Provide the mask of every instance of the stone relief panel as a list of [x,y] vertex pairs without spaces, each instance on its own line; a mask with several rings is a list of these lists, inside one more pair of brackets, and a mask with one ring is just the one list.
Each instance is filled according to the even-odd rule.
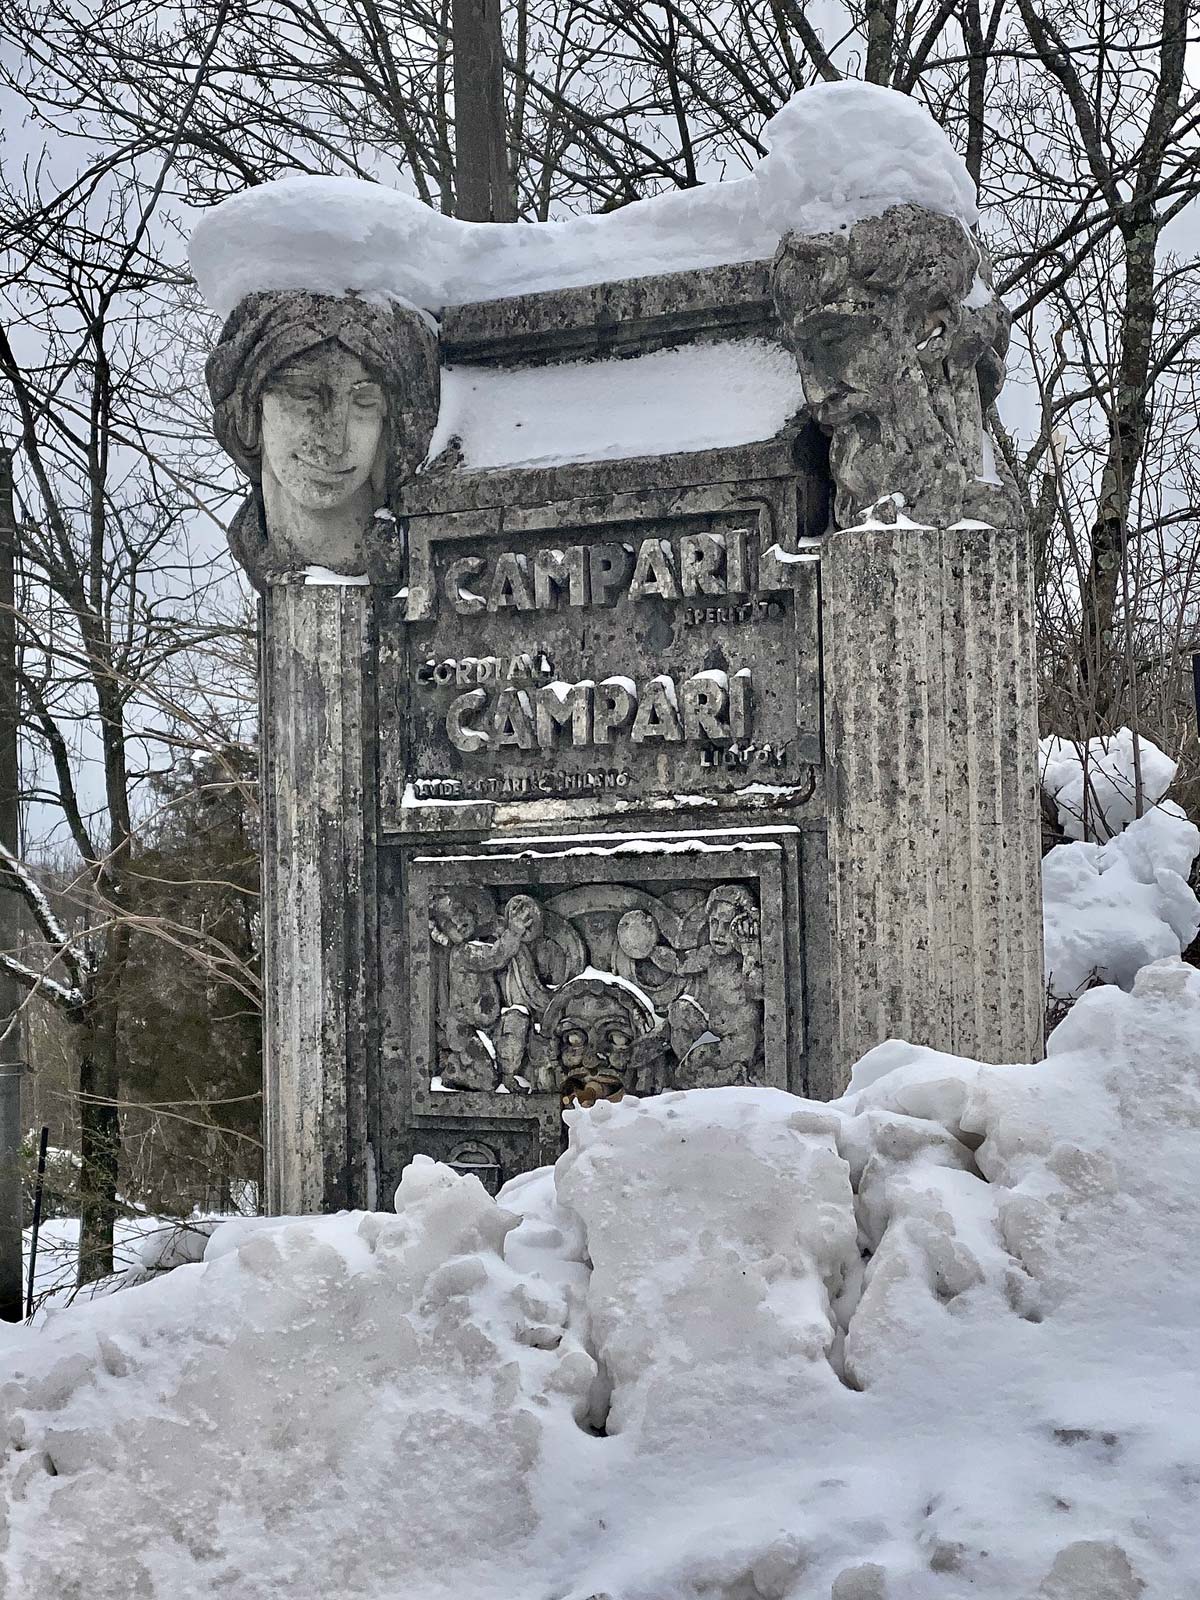
[[981,244],[956,221],[907,204],[833,234],[786,236],[773,265],[773,294],[784,336],[797,358],[808,406],[829,437],[837,524],[848,528],[878,503],[900,494],[909,514],[943,528],[964,517],[1010,526],[1016,511],[1015,489],[988,431],[987,414],[1003,383],[1009,316],[992,286],[990,264]]
[[250,492],[228,532],[231,550],[257,587],[313,564],[347,576],[365,572],[370,544],[395,542],[394,503],[398,487],[425,458],[437,415],[440,379],[436,336],[419,312],[399,306],[291,291],[270,291],[247,296],[229,317],[205,367],[218,441],[250,480]]
[[677,1089],[762,1082],[764,981],[758,884],[730,882],[652,890],[626,881],[509,894],[470,884],[438,888],[429,897],[429,932],[433,948],[434,1090],[556,1093],[566,1105]]

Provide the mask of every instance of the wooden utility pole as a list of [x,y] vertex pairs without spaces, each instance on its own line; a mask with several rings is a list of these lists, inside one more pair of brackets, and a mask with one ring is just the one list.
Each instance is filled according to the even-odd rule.
[[[19,1321],[22,1316],[21,1078],[23,1071],[19,1014],[22,994],[14,979],[0,972],[0,1320]],[[15,594],[16,524],[11,454],[0,445],[0,839],[15,853],[19,850]],[[17,893],[0,885],[0,950],[16,951],[22,906]]]
[[465,221],[506,222],[517,220],[508,165],[504,92],[500,0],[452,0],[452,37],[455,116],[455,163],[456,215]]

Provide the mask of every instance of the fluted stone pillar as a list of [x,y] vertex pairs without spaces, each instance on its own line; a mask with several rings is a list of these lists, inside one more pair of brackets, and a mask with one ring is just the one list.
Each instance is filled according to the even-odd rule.
[[835,1015],[834,1053],[844,1075],[863,1052],[894,1036],[989,1061],[1038,1059],[1042,1049],[1043,983],[1037,788],[1037,728],[1030,576],[1026,536],[976,523],[940,529],[870,523],[830,534],[821,564],[830,798],[832,981]]
[[322,1212],[367,1202],[365,1055],[366,1048],[363,719],[364,664],[370,636],[370,589],[355,584],[315,584],[301,577],[268,585],[262,610],[262,708],[264,867],[264,1114],[268,1210],[275,1214]]

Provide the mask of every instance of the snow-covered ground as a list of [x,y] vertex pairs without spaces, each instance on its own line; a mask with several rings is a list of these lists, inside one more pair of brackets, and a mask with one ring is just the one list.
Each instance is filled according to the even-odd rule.
[[1183,1599],[1200,1570],[1200,1424],[1196,1345],[1200,1307],[1200,971],[1166,961],[1143,969],[1130,994],[1110,985],[1085,994],[1053,1037],[1046,1063],[986,1067],[894,1042],[866,1056],[845,1099],[827,1106],[767,1090],[704,1090],[576,1113],[567,1155],[490,1199],[477,1181],[418,1160],[400,1186],[396,1213],[228,1223],[213,1236],[205,1261],[3,1334],[6,1521],[1,1569],[21,1600],[306,1596],[571,1600],[734,1600]]
[[[843,1099],[826,1105],[763,1089],[700,1090],[573,1113],[568,1154],[490,1198],[477,1182],[420,1157],[405,1173],[392,1214],[233,1221],[188,1232],[129,1227],[124,1292],[51,1307],[31,1328],[0,1328],[0,1427],[7,1436],[0,1535],[0,1592],[30,1600],[194,1600],[213,1595],[513,1600],[1185,1600],[1200,1575],[1200,1356],[1200,972],[1174,958],[1200,919],[1186,879],[1200,836],[1165,796],[1174,765],[1149,746],[1138,818],[1128,739],[1086,753],[1097,797],[1087,832],[1046,857],[1048,969],[1081,989],[1095,969],[1117,982],[1083,993],[1036,1065],[986,1066],[893,1040],[864,1056]],[[1082,754],[1048,740],[1042,754],[1067,832],[1081,835]],[[74,1224],[51,1222],[40,1284],[65,1271]]]

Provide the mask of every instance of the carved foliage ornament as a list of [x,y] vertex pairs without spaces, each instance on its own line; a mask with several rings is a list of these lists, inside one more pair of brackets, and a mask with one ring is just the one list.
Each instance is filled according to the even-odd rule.
[[837,525],[851,527],[874,503],[899,494],[910,515],[944,527],[964,517],[1010,526],[1015,512],[1014,487],[992,445],[985,418],[1003,382],[1010,318],[991,285],[990,265],[980,243],[958,221],[904,204],[840,232],[811,236],[789,234],[780,245],[773,265],[773,295],[785,338],[795,354],[811,413],[830,436]]
[[424,460],[436,421],[439,393],[437,337],[415,309],[345,297],[279,291],[250,294],[228,319],[205,367],[218,441],[250,479],[251,491],[228,534],[232,551],[259,589],[269,579],[316,564],[344,574],[361,574],[366,564],[368,531],[378,513],[387,522],[397,487]]

